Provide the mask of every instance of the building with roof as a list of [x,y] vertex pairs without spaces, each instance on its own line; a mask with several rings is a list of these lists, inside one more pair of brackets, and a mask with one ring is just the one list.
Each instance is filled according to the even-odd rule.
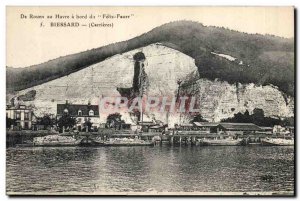
[[132,126],[130,127],[134,130],[140,130],[144,132],[148,132],[150,127],[157,125],[155,122],[151,121],[138,121],[138,123],[135,129],[134,126]]
[[219,130],[219,123],[209,122],[193,122],[194,126],[195,126],[199,129],[196,130],[204,131],[208,133],[217,133]]
[[31,129],[32,127],[32,123],[33,113],[31,108],[25,105],[19,105],[13,106],[7,105],[6,108],[6,117],[12,120],[15,120],[16,126],[16,128],[27,130]]
[[264,131],[260,127],[252,123],[219,123],[218,127],[219,129],[219,131],[224,132],[228,134],[248,134],[258,132]]
[[263,132],[270,134],[274,133],[273,132],[273,127],[264,127],[260,126],[260,128],[261,128]]
[[161,132],[165,131],[165,126],[163,125],[157,125],[149,127],[149,132],[156,132],[163,133]]
[[100,120],[99,109],[98,105],[91,105],[90,102],[87,104],[69,104],[66,100],[66,104],[57,104],[57,119],[61,118],[64,114],[68,114],[72,117],[76,118],[76,126],[79,131],[83,130],[84,128],[84,123],[89,119],[92,124],[92,128],[97,129],[100,125]]
[[189,130],[193,130],[194,126],[193,124],[187,123],[182,123],[178,125],[175,125],[175,129],[184,131],[187,130],[188,131]]

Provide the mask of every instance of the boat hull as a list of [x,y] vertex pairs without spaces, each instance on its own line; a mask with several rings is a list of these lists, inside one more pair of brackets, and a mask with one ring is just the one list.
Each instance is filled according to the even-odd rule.
[[294,146],[294,142],[293,140],[277,139],[273,139],[269,140],[265,139],[261,141],[261,144],[265,146]]
[[107,141],[99,140],[101,139],[95,139],[89,138],[91,139],[83,139],[80,145],[83,146],[151,146],[155,144],[151,141],[146,141],[138,139],[126,139],[128,138],[120,139],[111,139]]
[[79,143],[70,143],[72,144],[66,143],[48,143],[46,144],[32,144],[32,146],[39,147],[67,147],[78,146],[81,144]]
[[42,137],[37,137],[33,139],[33,143],[31,144],[32,146],[41,147],[58,147],[63,146],[61,147],[70,146],[79,146],[81,143],[82,139],[76,139],[72,137],[59,135],[52,135],[48,136]]
[[107,146],[152,146],[155,144],[151,143],[102,143],[104,144],[100,144],[98,145]]
[[237,140],[201,140],[200,142],[200,146],[237,146],[242,145],[243,140],[241,139]]

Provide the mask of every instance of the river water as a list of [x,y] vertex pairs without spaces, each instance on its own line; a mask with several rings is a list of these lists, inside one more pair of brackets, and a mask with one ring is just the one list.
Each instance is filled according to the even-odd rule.
[[8,193],[76,193],[113,192],[255,192],[294,191],[294,147],[267,147],[259,146],[229,146],[193,147],[189,146],[175,147],[166,146],[146,147],[58,147],[54,148],[42,147],[7,148],[6,188]]

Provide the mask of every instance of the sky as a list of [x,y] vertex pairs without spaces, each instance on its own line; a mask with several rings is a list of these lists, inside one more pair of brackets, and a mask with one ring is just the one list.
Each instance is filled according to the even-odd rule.
[[[76,53],[116,42],[127,40],[147,32],[156,27],[172,21],[185,20],[190,20],[200,22],[207,26],[215,26],[228,28],[234,30],[250,33],[269,34],[287,38],[294,38],[294,7],[7,7],[6,16],[7,14],[6,45],[7,54],[6,57],[6,66],[13,67],[25,67],[45,62],[52,59],[70,54]],[[70,27],[51,27],[50,22],[79,22],[88,26]],[[70,19],[54,18],[57,14],[61,16],[86,16],[94,15],[96,19]],[[88,27],[91,22],[98,24],[113,24],[113,28],[107,27]],[[130,16],[127,18],[122,18],[112,19],[108,17],[117,15]],[[44,16],[44,19],[36,18],[30,18],[30,15],[39,16]],[[52,16],[52,19],[47,19],[46,16]],[[107,18],[102,18],[104,14]]]

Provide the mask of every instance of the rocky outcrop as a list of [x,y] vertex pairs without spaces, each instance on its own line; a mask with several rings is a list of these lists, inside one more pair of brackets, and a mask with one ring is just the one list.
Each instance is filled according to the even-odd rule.
[[[234,85],[230,84],[227,82],[216,80],[212,81],[205,79],[199,79],[194,83],[193,87],[198,89],[196,93],[198,104],[202,115],[206,120],[217,122],[228,117],[232,117],[239,112],[244,113],[247,109],[252,115],[254,108],[263,109],[265,116],[286,117],[294,116],[294,99],[290,97],[285,98],[285,95],[276,87],[271,85],[265,86],[256,86],[253,84],[242,84],[238,83]],[[186,93],[192,93],[192,87],[185,89]]]
[[[177,95],[178,87],[177,82],[179,79],[183,81],[182,87],[180,91],[197,97],[197,104],[200,105],[200,110],[203,117],[210,121],[218,121],[224,118],[232,117],[236,113],[247,110],[251,113],[254,108],[260,108],[264,110],[266,116],[293,116],[294,99],[285,95],[274,86],[256,86],[253,84],[234,84],[234,85],[216,80],[212,81],[205,79],[200,79],[194,59],[176,50],[164,46],[160,44],[154,44],[114,56],[103,61],[71,74],[25,90],[19,91],[14,97],[23,96],[34,89],[35,93],[34,99],[29,99],[21,100],[24,104],[34,106],[35,114],[39,116],[43,113],[51,113],[56,114],[56,104],[63,103],[67,100],[71,103],[76,104],[87,104],[89,100],[93,104],[98,104],[101,97],[108,96],[120,96],[120,93],[130,93],[130,89],[134,86],[134,72],[135,61],[133,57],[137,52],[142,52],[146,58],[143,62],[143,74],[147,81],[147,95],[160,97],[165,96],[173,97]],[[145,114],[145,119],[153,119],[160,120],[164,122],[168,121],[171,125],[175,123],[187,121],[191,118],[187,115],[157,113]],[[124,113],[122,118],[129,123],[133,121],[129,114]],[[107,114],[100,114],[101,121],[105,122]],[[191,77],[194,79],[190,82]]]
[[19,100],[24,101],[34,101],[36,93],[36,91],[34,90],[32,90],[27,92],[23,95],[21,95],[17,98],[19,98]]

